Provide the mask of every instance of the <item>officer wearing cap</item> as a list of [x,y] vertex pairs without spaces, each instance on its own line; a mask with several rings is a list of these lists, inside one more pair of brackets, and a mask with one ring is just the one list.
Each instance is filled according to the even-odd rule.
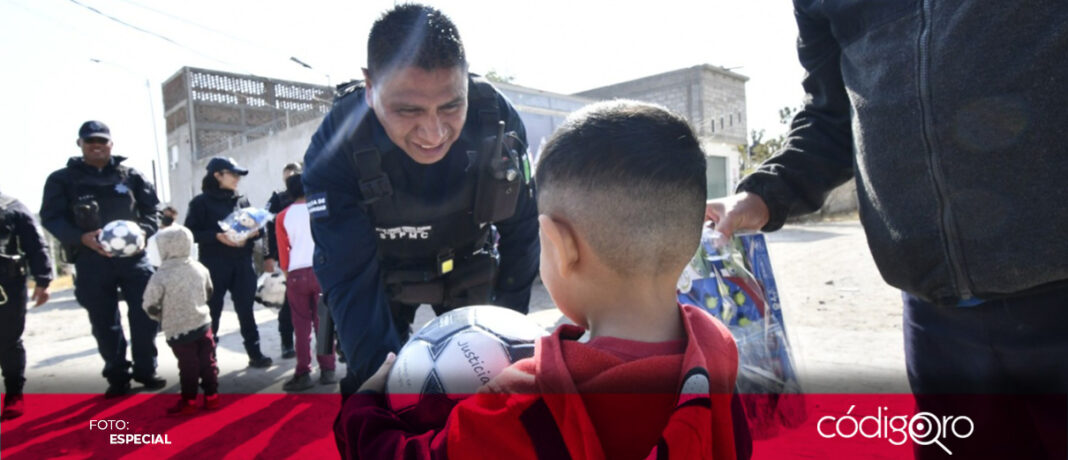
[[536,208],[529,173],[523,124],[513,106],[489,82],[469,74],[463,47],[454,23],[438,9],[416,4],[394,6],[374,23],[368,39],[368,61],[364,83],[339,87],[340,96],[313,138],[305,157],[304,182],[315,244],[314,269],[324,291],[350,372],[342,382],[342,394],[350,392],[377,369],[388,352],[397,351],[407,336],[417,306],[430,303],[438,313],[466,305],[496,304],[526,313],[539,259]]
[[0,193],[0,366],[4,379],[5,392],[3,407],[0,411],[0,420],[10,420],[23,414],[23,388],[25,381],[26,354],[21,339],[24,330],[27,307],[27,264],[36,284],[32,298],[38,307],[49,300],[48,287],[52,278],[52,264],[46,241],[36,225],[32,214],[23,204],[13,197]]
[[237,242],[232,241],[217,224],[233,212],[250,206],[248,199],[236,191],[241,178],[248,174],[248,170],[239,166],[232,158],[214,157],[208,162],[202,184],[202,193],[194,197],[189,204],[185,225],[193,234],[199,249],[199,261],[209,269],[214,290],[208,301],[212,323],[212,333],[217,337],[225,293],[229,291],[239,321],[244,347],[249,358],[249,366],[255,368],[268,368],[274,361],[262,353],[258,329],[253,312],[253,304],[256,286],[256,276],[253,266],[253,241],[260,238],[260,231],[256,231],[247,239]]
[[[161,389],[167,382],[156,374],[157,354],[155,339],[159,325],[148,317],[141,305],[144,290],[153,269],[144,251],[129,257],[111,257],[97,240],[103,226],[113,220],[135,221],[150,237],[158,228],[158,199],[153,185],[138,171],[122,164],[127,158],[110,154],[113,144],[108,126],[99,121],[87,121],[80,128],[77,143],[83,155],[69,158],[66,167],[52,173],[46,181],[40,214],[43,226],[63,244],[68,260],[73,261],[76,268],[75,293],[78,302],[87,310],[99,351],[105,363],[103,375],[109,382],[106,397],[125,395],[129,391],[131,378],[149,389]],[[126,301],[130,329],[133,363],[132,375],[126,356],[126,340],[123,333],[118,306],[118,288]]]

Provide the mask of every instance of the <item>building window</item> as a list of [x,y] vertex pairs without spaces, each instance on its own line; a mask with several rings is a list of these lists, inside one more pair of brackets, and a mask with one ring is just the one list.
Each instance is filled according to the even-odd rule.
[[711,125],[711,133],[713,133],[713,135],[716,131],[716,125],[715,120],[712,120]]
[[733,126],[734,117],[732,113],[730,116],[729,114],[729,126]]
[[724,119],[722,116],[719,121],[720,123],[720,128],[721,130],[724,129]]

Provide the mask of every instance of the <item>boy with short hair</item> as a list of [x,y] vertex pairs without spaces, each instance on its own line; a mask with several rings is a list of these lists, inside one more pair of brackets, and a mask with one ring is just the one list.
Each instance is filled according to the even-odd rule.
[[193,235],[189,229],[180,225],[173,225],[158,232],[156,236],[162,263],[149,280],[143,298],[143,307],[150,318],[159,322],[167,341],[178,361],[181,390],[181,399],[166,412],[176,415],[186,415],[195,413],[198,380],[204,391],[204,407],[209,410],[218,407],[220,402],[218,392],[218,370],[215,358],[215,343],[211,328],[210,312],[207,302],[212,292],[211,278],[207,268],[190,257],[193,244]]
[[[697,250],[703,223],[706,184],[704,155],[687,121],[659,106],[629,101],[612,101],[591,105],[571,115],[545,145],[536,170],[541,246],[541,277],[558,308],[579,326],[564,325],[537,343],[535,357],[514,363],[479,393],[455,405],[441,429],[415,430],[386,408],[379,393],[394,359],[392,355],[346,404],[335,428],[344,456],[371,458],[411,457],[498,458],[508,452],[509,458],[734,458],[736,454],[731,405],[738,363],[736,346],[727,328],[699,308],[677,304],[675,286],[684,267]],[[588,329],[590,340],[584,343],[577,341]]]

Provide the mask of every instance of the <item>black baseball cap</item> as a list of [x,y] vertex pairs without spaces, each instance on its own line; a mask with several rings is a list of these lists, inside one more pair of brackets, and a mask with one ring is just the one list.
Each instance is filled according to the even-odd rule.
[[79,138],[82,140],[86,140],[90,138],[101,138],[111,140],[110,131],[108,126],[102,122],[94,120],[83,122],[79,130]]
[[249,174],[248,170],[237,165],[236,161],[231,158],[216,156],[209,161],[206,168],[208,172],[218,172],[226,170],[232,171],[234,173],[243,176]]

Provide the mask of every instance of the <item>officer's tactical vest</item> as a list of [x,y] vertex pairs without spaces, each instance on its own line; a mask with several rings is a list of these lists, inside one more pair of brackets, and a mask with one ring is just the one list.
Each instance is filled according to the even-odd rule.
[[[512,217],[523,184],[529,181],[529,165],[524,147],[514,133],[505,135],[496,92],[490,84],[481,78],[474,77],[470,80],[467,120],[466,126],[476,122],[482,144],[467,153],[471,166],[465,170],[462,182],[435,202],[429,203],[413,195],[401,167],[402,155],[382,155],[371,140],[371,116],[366,117],[356,129],[357,148],[350,156],[356,170],[364,207],[378,236],[379,259],[386,288],[392,301],[402,303],[443,305],[448,308],[489,302],[498,264],[495,248],[496,234],[491,224]],[[339,88],[339,97],[357,93],[362,98],[363,85],[352,84]]]
[[22,262],[22,251],[16,235],[15,222],[11,215],[10,207],[14,204],[16,198],[0,194],[0,278],[15,278],[25,274],[24,264]]
[[[70,214],[76,226],[84,232],[93,231],[103,227],[106,223],[116,220],[129,220],[137,222],[139,218],[136,198],[129,180],[129,168],[120,164],[114,166],[117,174],[96,175],[90,174],[79,167],[67,166],[71,178],[69,187],[66,191],[70,208]],[[81,248],[81,243],[63,247],[67,253],[67,259],[73,262]]]

